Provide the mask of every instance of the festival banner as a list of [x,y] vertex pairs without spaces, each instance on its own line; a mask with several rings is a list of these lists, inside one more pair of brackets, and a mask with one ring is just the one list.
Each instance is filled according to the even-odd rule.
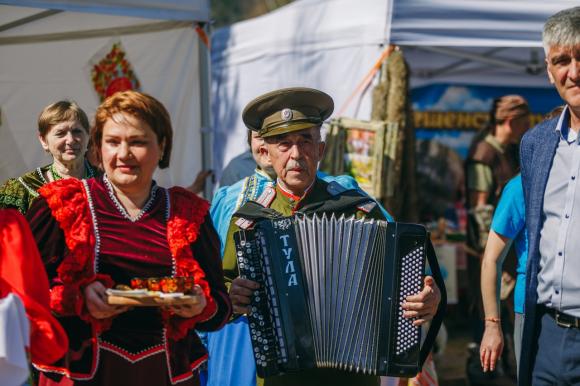
[[457,216],[457,210],[463,207],[465,191],[464,162],[475,134],[486,127],[493,100],[498,97],[510,94],[518,94],[527,99],[532,113],[531,120],[531,127],[543,120],[545,115],[563,103],[556,91],[552,88],[536,88],[435,84],[413,89],[411,95],[413,104],[414,124],[416,129],[417,177],[421,221],[426,222],[435,221],[442,217],[446,217],[451,225],[462,229],[461,221]]

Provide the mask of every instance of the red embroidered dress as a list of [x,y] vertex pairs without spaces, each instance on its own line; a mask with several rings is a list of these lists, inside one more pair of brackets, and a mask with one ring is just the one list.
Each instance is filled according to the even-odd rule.
[[[58,374],[64,374],[80,385],[141,385],[198,384],[197,369],[207,358],[206,351],[193,329],[208,331],[219,329],[229,318],[231,308],[223,280],[218,239],[209,216],[207,202],[181,188],[166,189],[153,185],[149,200],[137,218],[131,219],[116,198],[106,177],[81,181],[73,179],[61,180],[44,186],[40,191],[41,196],[30,209],[27,215],[46,267],[51,284],[51,307],[69,335],[70,345],[66,358],[52,366],[37,366],[42,370],[41,385],[72,384]],[[156,307],[138,307],[109,319],[98,320],[91,317],[84,304],[83,287],[97,279],[108,287],[118,284],[129,284],[132,277],[177,276],[194,276],[206,294],[207,306],[199,316],[187,319],[162,311]]]

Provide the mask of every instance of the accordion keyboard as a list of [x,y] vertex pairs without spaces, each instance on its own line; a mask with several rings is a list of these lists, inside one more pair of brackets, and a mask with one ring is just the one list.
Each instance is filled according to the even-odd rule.
[[[279,373],[278,364],[284,361],[287,356],[284,344],[284,340],[280,338],[282,333],[280,325],[279,311],[276,305],[276,298],[267,292],[267,286],[261,285],[259,289],[255,291],[251,303],[251,313],[247,315],[258,373],[264,377]],[[254,281],[261,282],[272,280],[270,275],[265,275],[265,271],[270,271],[269,267],[260,265],[259,252],[259,239],[254,237],[246,238],[243,232],[234,237],[245,238],[244,240],[236,240],[238,265],[240,277]],[[274,300],[269,306],[268,297]]]
[[[400,275],[401,279],[399,298],[399,304],[403,304],[407,296],[418,294],[421,290],[422,280],[420,280],[424,268],[422,262],[425,258],[424,246],[418,246],[403,257],[401,265],[401,271]],[[399,305],[398,309],[397,328],[395,351],[396,356],[403,355],[411,350],[416,346],[420,344],[420,329],[413,325],[413,320],[404,318],[403,315],[403,309]]]

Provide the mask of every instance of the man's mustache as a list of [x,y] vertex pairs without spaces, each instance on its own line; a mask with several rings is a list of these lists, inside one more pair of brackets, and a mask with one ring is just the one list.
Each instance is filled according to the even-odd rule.
[[303,170],[307,169],[307,166],[305,161],[301,160],[292,160],[286,165],[285,170],[288,171],[299,169]]

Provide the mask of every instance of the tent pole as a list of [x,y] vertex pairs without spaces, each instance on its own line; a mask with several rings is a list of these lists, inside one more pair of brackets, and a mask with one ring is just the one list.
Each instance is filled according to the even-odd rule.
[[[469,59],[462,59],[450,64],[442,67],[431,70],[427,70],[422,73],[418,73],[419,76],[427,78],[432,78],[443,75],[457,69],[458,68],[468,64],[472,63],[473,61]],[[495,48],[484,52],[483,55],[486,56],[490,56],[506,48],[502,47],[498,47],[500,48]]]
[[58,10],[47,10],[32,15],[27,17],[16,20],[12,22],[0,25],[0,32],[3,32],[13,28],[21,26],[50,16],[63,12],[64,11]]
[[512,62],[506,59],[500,59],[486,56],[479,54],[471,53],[463,51],[451,49],[446,47],[438,47],[420,46],[415,47],[418,49],[442,54],[470,60],[483,63],[511,69],[513,70],[522,71],[526,74],[527,69],[526,65]]
[[73,40],[133,34],[137,34],[183,28],[191,28],[191,22],[183,21],[163,21],[136,25],[97,29],[40,34],[32,35],[12,36],[0,37],[0,46],[6,45],[27,44],[48,42]]
[[[201,148],[202,154],[202,170],[213,170],[213,136],[211,128],[211,115],[210,92],[211,83],[210,60],[210,47],[205,44],[202,39],[199,39],[198,49],[199,53],[200,92],[201,96],[200,100],[201,122],[201,138],[202,144]],[[207,199],[211,199],[213,192],[213,183],[205,183],[204,196]],[[209,37],[209,22],[204,25],[200,25]]]

